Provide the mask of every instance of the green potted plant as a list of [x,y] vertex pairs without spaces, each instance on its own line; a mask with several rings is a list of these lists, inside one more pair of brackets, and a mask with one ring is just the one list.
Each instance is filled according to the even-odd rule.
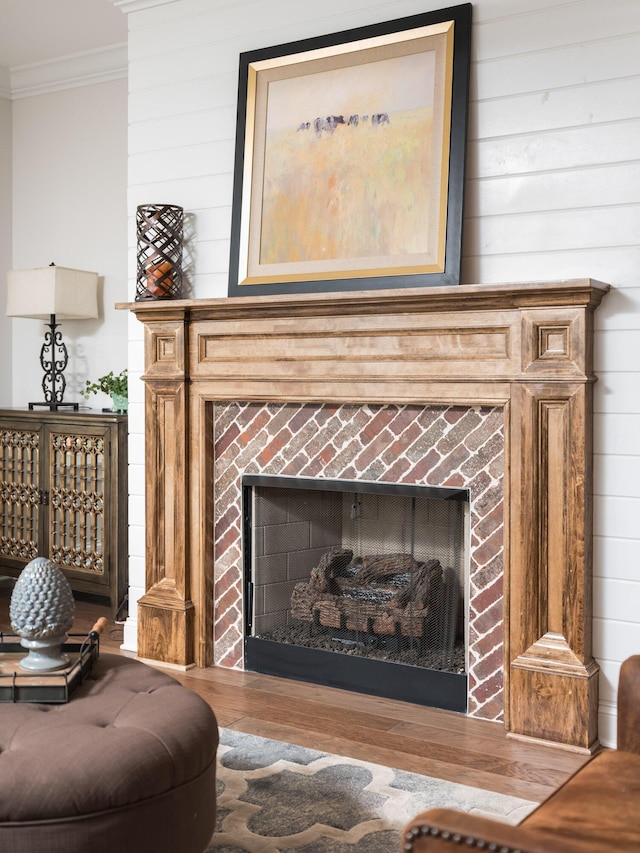
[[111,396],[114,411],[125,412],[128,410],[128,372],[125,368],[117,376],[111,371],[107,374],[99,378],[94,382],[86,381],[85,387],[81,393],[84,398],[89,399],[90,394],[101,392]]

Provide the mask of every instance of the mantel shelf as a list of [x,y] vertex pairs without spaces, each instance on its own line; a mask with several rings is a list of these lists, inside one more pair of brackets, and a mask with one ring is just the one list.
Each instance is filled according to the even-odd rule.
[[611,285],[587,278],[561,281],[463,285],[452,287],[417,287],[387,290],[278,295],[267,293],[263,296],[171,300],[167,299],[149,300],[116,304],[117,309],[133,311],[143,322],[147,317],[165,317],[189,314],[196,318],[278,314],[290,316],[314,316],[337,313],[351,315],[369,313],[418,311],[428,313],[455,311],[492,310],[559,305],[581,305],[596,308]]

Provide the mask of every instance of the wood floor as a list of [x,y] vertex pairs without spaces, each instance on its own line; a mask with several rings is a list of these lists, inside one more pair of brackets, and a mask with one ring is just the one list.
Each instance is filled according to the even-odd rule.
[[[587,760],[587,756],[556,748],[520,742],[506,738],[501,724],[472,719],[461,714],[258,674],[212,667],[184,672],[165,669],[187,687],[201,695],[213,708],[220,726],[289,742],[540,802]],[[74,632],[87,633],[100,616],[110,617],[108,607],[77,599]],[[121,654],[122,625],[109,621],[101,636],[100,651]],[[10,632],[8,613],[11,586],[0,582],[0,630]]]

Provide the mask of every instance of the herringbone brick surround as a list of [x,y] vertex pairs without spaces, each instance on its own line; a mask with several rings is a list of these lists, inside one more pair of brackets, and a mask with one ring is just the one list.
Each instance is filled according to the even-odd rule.
[[215,561],[215,619],[214,635],[215,663],[227,667],[242,667],[243,631],[242,610],[241,475],[248,474],[312,477],[468,488],[471,496],[468,610],[469,670],[468,713],[487,719],[503,718],[503,527],[504,415],[502,407],[294,404],[296,403],[215,403],[214,417]]

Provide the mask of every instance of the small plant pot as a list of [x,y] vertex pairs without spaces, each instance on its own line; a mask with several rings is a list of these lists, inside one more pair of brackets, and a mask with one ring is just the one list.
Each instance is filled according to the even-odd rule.
[[128,397],[116,394],[111,394],[112,405],[115,412],[128,412]]

